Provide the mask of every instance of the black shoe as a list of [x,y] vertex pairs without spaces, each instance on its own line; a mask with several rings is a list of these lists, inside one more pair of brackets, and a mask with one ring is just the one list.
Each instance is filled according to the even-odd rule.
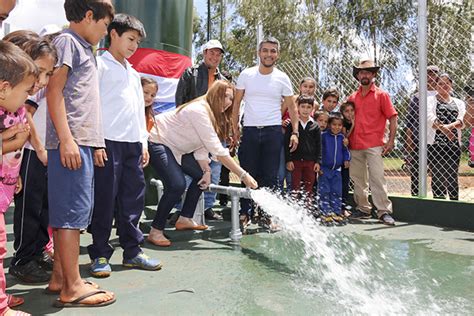
[[468,163],[468,166],[472,168],[474,168],[474,160],[470,160]]
[[228,199],[226,198],[220,198],[219,201],[219,205],[224,207],[227,206],[228,203]]
[[31,284],[43,284],[48,283],[50,279],[50,275],[38,264],[36,260],[33,260],[24,265],[14,265],[10,266],[9,270],[9,274],[15,276],[19,280],[24,283]]
[[209,208],[204,211],[205,219],[210,220],[222,220],[223,218],[223,217],[215,212],[214,212],[212,208]]
[[38,260],[38,264],[46,271],[51,271],[53,270],[53,266],[54,260],[52,256],[47,252],[43,252],[43,253],[39,259]]
[[351,219],[369,219],[373,216],[372,215],[361,211],[357,209],[355,211],[354,210],[350,216]]

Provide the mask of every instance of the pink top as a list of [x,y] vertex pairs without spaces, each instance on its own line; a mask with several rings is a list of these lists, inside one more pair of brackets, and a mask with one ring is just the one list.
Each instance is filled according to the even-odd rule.
[[[2,160],[2,164],[0,164],[0,170],[1,172],[0,177],[1,181],[0,186],[0,213],[5,213],[13,199],[14,192],[20,171],[23,151],[23,148],[3,155]],[[21,123],[26,123],[26,110],[24,105],[15,112],[9,112],[2,108],[0,108],[0,131],[2,132],[14,125]]]
[[173,153],[177,162],[181,165],[181,156],[192,152],[196,160],[205,160],[209,159],[209,152],[214,156],[229,156],[229,150],[223,147],[212,124],[210,117],[211,111],[208,104],[202,99],[191,103],[179,112],[177,110],[157,115],[155,118],[156,124],[150,132],[150,136],[149,140],[154,143],[158,143],[168,146]]

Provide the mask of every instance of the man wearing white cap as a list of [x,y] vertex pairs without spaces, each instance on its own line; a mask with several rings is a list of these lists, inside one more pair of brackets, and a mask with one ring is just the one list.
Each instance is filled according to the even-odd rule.
[[[176,106],[186,103],[207,93],[208,89],[215,80],[225,80],[218,68],[224,54],[224,50],[221,43],[217,40],[210,40],[202,46],[203,60],[201,64],[190,67],[186,69],[180,78],[177,88],[175,98]],[[204,192],[205,212],[206,219],[222,219],[222,217],[214,212],[211,207],[215,204],[216,193]],[[217,161],[212,160],[210,164],[211,170],[211,183],[218,184],[220,176],[221,164]],[[174,218],[177,218],[175,214]]]
[[212,83],[216,80],[224,79],[219,70],[218,67],[222,59],[224,52],[222,45],[218,40],[211,40],[202,46],[203,56],[203,62],[199,65],[197,65],[187,68],[182,75],[179,80],[175,96],[176,106],[183,104],[205,94]]

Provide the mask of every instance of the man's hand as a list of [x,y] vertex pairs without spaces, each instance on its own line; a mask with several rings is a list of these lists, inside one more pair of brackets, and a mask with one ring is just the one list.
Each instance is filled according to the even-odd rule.
[[315,173],[318,173],[320,170],[320,165],[319,163],[315,163],[313,169]]
[[382,156],[383,156],[389,153],[393,150],[394,146],[394,142],[392,141],[390,141],[386,143],[383,146]]
[[108,159],[107,156],[105,149],[101,148],[99,149],[94,150],[94,165],[98,167],[105,167],[105,164]]
[[241,136],[240,134],[240,130],[241,129],[237,128],[235,129],[234,129],[232,138],[233,140],[232,146],[237,147],[239,146]]
[[142,168],[146,168],[144,167],[148,166],[149,162],[149,158],[150,158],[149,154],[148,149],[143,149],[142,160]]
[[295,135],[291,135],[290,140],[289,146],[290,150],[290,152],[294,152],[297,149],[299,140],[298,141],[298,137]]
[[290,161],[286,163],[286,169],[289,171],[293,171],[294,169],[294,163],[291,161]]
[[286,119],[282,121],[282,126],[286,128],[291,122],[291,119],[289,118]]
[[344,161],[344,168],[347,169],[350,167],[350,161]]

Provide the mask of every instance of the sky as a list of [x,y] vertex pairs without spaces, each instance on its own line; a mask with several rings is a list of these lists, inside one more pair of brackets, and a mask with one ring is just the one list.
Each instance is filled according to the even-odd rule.
[[[39,32],[44,25],[44,21],[48,21],[48,23],[55,24],[59,26],[63,26],[67,24],[63,8],[64,0],[17,0],[18,3],[16,8],[11,13],[9,18],[0,29],[0,37],[2,37],[5,33],[20,29],[28,29],[37,32]],[[207,0],[194,0],[194,4],[200,16],[206,17],[207,13]],[[38,18],[38,12],[41,12],[41,18]]]
[[[0,30],[0,35],[3,35],[9,31],[14,31],[20,29],[28,29],[37,32],[39,32],[44,25],[44,20],[51,24],[55,24],[60,27],[64,26],[68,23],[66,19],[63,6],[65,0],[18,0],[17,5],[11,13],[8,19],[2,24],[4,24]],[[38,15],[39,11],[41,13],[40,18]]]

